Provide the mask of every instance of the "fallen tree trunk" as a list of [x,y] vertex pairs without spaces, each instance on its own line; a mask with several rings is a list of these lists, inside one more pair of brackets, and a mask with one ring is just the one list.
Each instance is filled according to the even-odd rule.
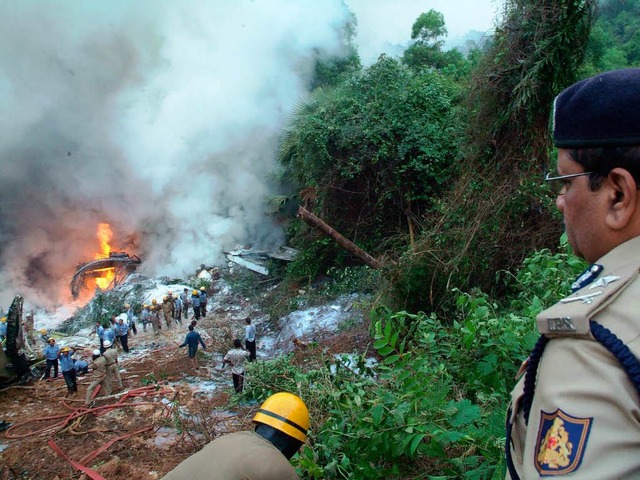
[[384,265],[352,242],[343,236],[319,218],[301,206],[299,206],[297,216],[306,223],[332,238],[342,247],[363,261],[367,265],[375,269],[381,269]]

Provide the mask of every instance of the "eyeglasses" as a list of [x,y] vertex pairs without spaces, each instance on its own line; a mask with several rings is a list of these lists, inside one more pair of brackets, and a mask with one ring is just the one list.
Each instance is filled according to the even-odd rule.
[[557,195],[560,195],[564,193],[563,191],[569,183],[566,179],[573,178],[581,176],[590,175],[595,172],[584,172],[557,176],[553,176],[552,171],[545,176],[545,182],[549,182],[549,185],[553,193]]

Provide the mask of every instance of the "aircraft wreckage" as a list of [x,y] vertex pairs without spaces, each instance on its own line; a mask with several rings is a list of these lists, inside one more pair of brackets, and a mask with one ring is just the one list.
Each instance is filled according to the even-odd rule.
[[30,376],[30,363],[22,348],[26,346],[22,322],[23,302],[23,298],[19,295],[14,298],[7,314],[7,326],[6,341],[4,348],[0,348],[0,384],[8,381],[19,380]]
[[82,290],[89,287],[89,281],[101,278],[105,278],[105,272],[109,272],[109,280],[106,284],[101,286],[102,290],[110,289],[122,283],[130,273],[136,270],[138,266],[142,263],[141,259],[135,255],[131,256],[124,252],[111,252],[108,257],[98,259],[79,265],[77,270],[72,279],[70,286],[71,292],[74,298],[77,298]]

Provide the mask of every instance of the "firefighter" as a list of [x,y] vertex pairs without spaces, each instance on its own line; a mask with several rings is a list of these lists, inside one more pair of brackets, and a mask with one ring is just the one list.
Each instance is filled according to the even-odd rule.
[[44,379],[50,379],[50,373],[51,369],[53,366],[54,374],[54,378],[57,378],[58,374],[58,358],[60,351],[60,347],[56,345],[55,339],[49,337],[47,347],[43,350],[43,354],[46,360],[46,368],[44,376]]
[[194,313],[194,318],[199,321],[201,312],[200,305],[200,296],[198,290],[193,289],[195,290],[192,291],[191,302]]
[[162,310],[167,329],[170,329],[174,313],[174,309],[173,298],[168,295],[163,297]]
[[205,286],[201,286],[200,289],[200,309],[202,318],[206,317],[207,304],[208,300],[208,299]]
[[182,311],[184,318],[184,319],[188,319],[188,311],[190,303],[189,300],[188,288],[184,288],[182,293],[180,294],[180,298],[182,302]]
[[150,316],[151,322],[153,329],[155,335],[159,335],[161,329],[160,314],[160,307],[157,303],[157,299],[152,299],[152,304],[150,308]]
[[72,355],[74,353],[70,347],[66,346],[60,350],[59,356],[60,368],[68,390],[66,396],[68,396],[76,393],[78,389],[77,387],[76,372]]
[[150,323],[150,313],[149,306],[145,304],[143,304],[142,309],[140,316],[143,327],[143,331],[146,332],[147,324]]
[[308,409],[303,401],[295,395],[285,392],[273,394],[264,402],[254,417],[255,430],[235,432],[218,437],[197,453],[186,459],[166,475],[163,479],[172,480],[191,478],[215,478],[219,480],[240,480],[244,479],[261,480],[295,480],[299,478],[289,461],[305,442],[309,425]]

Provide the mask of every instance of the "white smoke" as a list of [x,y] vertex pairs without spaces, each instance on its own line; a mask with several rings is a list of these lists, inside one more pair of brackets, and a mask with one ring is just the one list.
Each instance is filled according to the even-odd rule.
[[265,196],[273,192],[267,179],[274,166],[278,138],[292,108],[304,96],[317,56],[341,54],[341,30],[351,18],[342,0],[182,0],[175,2],[152,0],[89,2],[82,0],[0,1],[0,279],[0,304],[6,305],[17,292],[38,305],[52,305],[68,297],[68,284],[78,264],[92,259],[97,250],[96,229],[99,222],[110,222],[119,248],[143,256],[145,274],[181,276],[201,263],[214,264],[222,261],[222,251],[243,243],[270,247],[281,241],[281,233],[263,213]]

